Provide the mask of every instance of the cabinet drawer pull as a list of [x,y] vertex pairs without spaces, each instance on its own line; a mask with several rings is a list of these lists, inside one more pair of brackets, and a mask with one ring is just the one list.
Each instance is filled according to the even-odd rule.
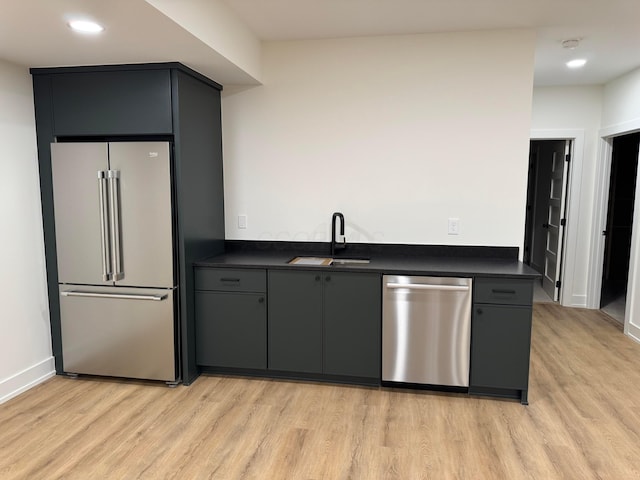
[[220,280],[223,282],[232,282],[239,283],[240,281],[240,279],[238,278],[221,278]]
[[264,297],[260,297],[258,300],[259,303],[264,303],[265,300]]
[[516,292],[515,290],[511,289],[492,289],[492,293],[499,294],[515,294]]
[[480,315],[483,314],[483,310],[480,308],[479,307],[476,311],[476,313]]

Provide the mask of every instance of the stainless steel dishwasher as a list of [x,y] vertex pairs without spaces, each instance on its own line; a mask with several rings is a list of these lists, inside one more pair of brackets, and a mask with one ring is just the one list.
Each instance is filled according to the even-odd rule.
[[469,387],[470,332],[471,328],[471,278],[396,276],[384,275],[383,280],[382,381],[461,387]]

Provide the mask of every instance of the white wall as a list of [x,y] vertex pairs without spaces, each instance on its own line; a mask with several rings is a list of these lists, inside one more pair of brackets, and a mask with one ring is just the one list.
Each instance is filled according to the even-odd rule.
[[533,138],[575,138],[573,163],[570,171],[571,179],[568,212],[568,227],[566,231],[567,242],[564,269],[563,305],[586,307],[589,284],[589,262],[591,250],[590,240],[593,227],[594,195],[594,178],[598,156],[598,133],[601,123],[603,86],[562,86],[560,87],[534,87],[531,128]]
[[640,118],[640,68],[609,83],[604,87],[604,100],[602,118],[602,127],[608,129],[613,129],[617,127],[618,131],[622,132],[626,131],[626,124]]
[[253,83],[259,83],[261,76],[260,58],[261,54],[261,43],[255,35],[229,7],[221,0],[145,0],[151,5],[180,25],[191,34],[195,36],[257,81]]
[[52,375],[54,368],[51,346],[49,318],[45,273],[43,237],[31,78],[26,68],[0,61],[0,178],[0,222],[2,226],[0,238],[0,283],[0,403]]
[[[609,137],[640,130],[640,68],[607,84],[604,89],[603,106],[603,122],[600,137]],[[625,320],[625,332],[640,342],[640,182],[637,182],[635,200],[631,251]],[[603,163],[610,161],[602,151],[599,161]],[[602,250],[602,246],[598,251],[598,254]]]
[[[522,246],[523,241],[535,34],[527,30],[397,36],[267,43],[263,47],[263,85],[223,97],[226,232],[228,239],[329,240],[331,212],[343,211],[347,224],[347,241],[369,242]],[[447,218],[460,218],[460,236],[447,236]],[[247,230],[237,229],[237,214],[248,215]]]

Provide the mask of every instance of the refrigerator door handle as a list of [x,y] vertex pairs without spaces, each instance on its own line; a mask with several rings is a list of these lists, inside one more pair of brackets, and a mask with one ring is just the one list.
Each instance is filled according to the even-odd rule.
[[111,246],[109,240],[109,232],[108,219],[109,215],[107,209],[108,207],[106,171],[98,171],[99,193],[100,226],[101,234],[102,271],[102,277],[105,282],[111,280],[112,273],[111,268]]
[[59,293],[63,296],[70,297],[92,297],[96,298],[119,299],[146,300],[157,301],[161,301],[167,298],[168,294],[156,295],[149,295],[127,294],[104,293],[92,292],[76,291],[71,290]]
[[124,278],[124,273],[122,270],[121,237],[120,200],[120,172],[117,170],[109,170],[108,173],[110,205],[110,214],[112,262],[112,279],[116,281]]

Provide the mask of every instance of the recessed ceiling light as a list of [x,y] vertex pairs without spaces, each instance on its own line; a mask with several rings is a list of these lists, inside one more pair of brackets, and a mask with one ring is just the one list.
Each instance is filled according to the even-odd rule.
[[585,59],[576,59],[569,61],[566,63],[567,67],[572,68],[580,68],[584,66],[587,62],[587,60]]
[[83,20],[73,20],[68,23],[69,27],[75,31],[83,33],[99,33],[103,31],[104,27],[95,22],[91,21]]

